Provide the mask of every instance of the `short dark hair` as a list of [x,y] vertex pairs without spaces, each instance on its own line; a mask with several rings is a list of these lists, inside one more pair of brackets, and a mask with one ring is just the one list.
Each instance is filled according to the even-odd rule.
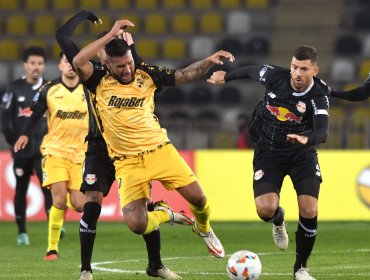
[[298,60],[309,60],[313,63],[317,63],[318,59],[318,54],[317,50],[313,47],[308,45],[301,45],[303,46],[299,46],[294,52],[293,56]]
[[128,50],[130,49],[126,42],[124,40],[120,39],[117,38],[110,41],[105,47],[106,54],[111,57],[120,57],[125,55],[127,51]]
[[28,58],[31,56],[40,56],[44,58],[45,61],[46,59],[46,54],[45,50],[41,47],[37,46],[31,46],[29,47],[23,51],[22,56],[22,58],[23,62],[27,62]]

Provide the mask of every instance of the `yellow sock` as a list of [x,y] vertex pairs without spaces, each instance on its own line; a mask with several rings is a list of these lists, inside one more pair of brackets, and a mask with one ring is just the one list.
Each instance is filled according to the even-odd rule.
[[66,206],[70,209],[75,211],[78,212],[76,208],[74,207],[73,206],[71,200],[70,194],[68,191],[67,193]]
[[210,224],[209,219],[211,210],[209,205],[208,202],[208,200],[204,206],[205,207],[199,208],[190,204],[189,203],[189,207],[195,218],[196,225],[200,232],[205,233],[209,232],[210,230]]
[[63,225],[64,221],[64,214],[65,210],[59,209],[54,206],[53,205],[50,209],[48,228],[48,247],[47,251],[55,250],[58,251],[58,244],[60,239],[61,229]]
[[161,210],[157,210],[157,211],[148,212],[148,222],[146,230],[143,234],[148,234],[152,232],[158,228],[160,224],[164,223],[169,221],[169,214],[166,212]]

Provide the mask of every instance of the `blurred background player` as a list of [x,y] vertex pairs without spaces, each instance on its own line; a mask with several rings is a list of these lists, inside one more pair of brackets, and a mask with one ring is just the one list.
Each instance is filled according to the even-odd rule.
[[[12,147],[22,132],[28,119],[33,114],[30,108],[34,96],[43,84],[47,83],[42,76],[44,72],[46,56],[43,48],[35,46],[31,46],[25,50],[22,56],[25,75],[21,78],[14,81],[8,86],[2,96],[1,128],[8,144]],[[27,148],[18,153],[11,152],[14,162],[13,168],[16,180],[15,194],[14,199],[14,207],[15,217],[18,229],[17,245],[29,245],[30,243],[26,227],[26,211],[27,205],[26,198],[31,175],[35,173],[41,185],[42,181],[41,159],[40,146],[43,138],[47,131],[46,117],[41,117],[35,125],[33,133],[29,135],[29,144]],[[52,201],[50,190],[42,188],[44,199],[44,205],[46,214],[48,217]]]
[[219,71],[215,72],[207,82],[214,84],[221,84],[238,79],[251,79],[261,82],[265,87],[265,96],[254,109],[249,130],[256,144],[253,163],[254,171],[254,179],[253,184],[256,208],[260,219],[273,224],[273,238],[276,246],[282,250],[287,249],[289,241],[284,222],[284,210],[279,206],[280,200],[280,192],[285,175],[289,175],[296,191],[299,210],[299,221],[296,236],[296,259],[293,272],[295,280],[315,280],[308,274],[307,263],[315,242],[317,230],[318,198],[322,179],[315,146],[321,143],[325,143],[328,135],[328,115],[329,103],[327,86],[320,80],[315,77],[319,71],[317,63],[318,54],[315,48],[306,45],[298,47],[294,52],[290,69],[271,65],[257,66],[245,66],[229,72]]
[[[89,117],[89,132],[87,136],[88,146],[84,164],[83,179],[81,190],[85,195],[84,212],[80,222],[80,231],[81,267],[80,280],[89,280],[93,279],[92,274],[91,262],[92,254],[96,233],[96,225],[100,215],[103,198],[107,196],[115,179],[115,172],[113,162],[109,157],[106,144],[99,130],[94,116],[91,109],[91,105],[88,101]],[[100,22],[99,18],[91,12],[85,11],[81,11],[69,20],[56,31],[56,38],[58,43],[66,55],[67,59],[71,62],[80,49],[71,38],[74,31],[79,24],[86,20],[94,24]],[[162,264],[160,253],[160,233],[159,228],[143,237],[146,243],[149,263],[146,272],[149,276],[159,277],[166,279],[181,279],[181,277]],[[176,223],[192,224],[192,220],[181,214],[173,212],[171,221]],[[137,54],[130,34],[125,33],[125,40],[129,45],[138,64],[143,61]],[[105,61],[105,51],[102,49],[97,53],[102,63]],[[154,205],[151,201],[148,205],[148,211],[154,211]],[[97,67],[101,67],[101,63],[92,61]],[[107,32],[103,32],[99,37],[103,36]],[[89,95],[85,95],[89,99]],[[163,202],[159,203],[163,206]]]
[[51,189],[53,204],[50,211],[48,235],[48,244],[47,253],[43,260],[52,261],[58,259],[58,245],[61,231],[64,221],[64,215],[67,204],[67,194],[69,194],[71,205],[76,211],[83,212],[84,196],[79,190],[82,182],[82,165],[86,149],[85,140],[88,130],[88,120],[87,104],[83,85],[79,81],[79,79],[64,54],[61,54],[59,68],[62,74],[60,78],[46,84],[34,98],[34,102],[31,108],[33,113],[22,134],[14,145],[14,152],[16,153],[23,150],[27,145],[29,137],[29,133],[33,131],[38,120],[48,111],[48,132],[45,136],[41,146],[41,150],[43,157],[43,187]]
[[[142,63],[136,68],[131,51],[125,42],[117,37],[122,35],[124,28],[134,25],[126,20],[118,20],[106,35],[88,45],[80,51],[73,61],[74,67],[81,78],[90,89],[95,110],[103,136],[108,145],[110,155],[114,160],[116,175],[120,187],[120,198],[122,210],[127,224],[134,233],[141,234],[148,234],[157,229],[160,224],[168,221],[169,217],[161,211],[147,212],[146,202],[150,195],[150,180],[158,179],[167,189],[175,189],[189,202],[191,211],[195,217],[194,230],[205,242],[211,254],[217,257],[224,257],[224,248],[214,233],[209,223],[210,208],[206,198],[192,171],[168,139],[166,131],[160,127],[157,117],[153,114],[154,106],[154,94],[164,86],[169,86],[188,82],[198,79],[203,75],[215,64],[222,64],[221,58],[226,58],[232,62],[235,58],[228,52],[220,51],[183,69],[174,70],[156,66],[148,66]],[[106,69],[95,69],[89,60],[104,46],[106,53]],[[112,87],[110,93],[104,95],[104,90],[110,83]],[[164,210],[164,208],[158,208],[154,210]],[[114,119],[114,122],[108,121]]]

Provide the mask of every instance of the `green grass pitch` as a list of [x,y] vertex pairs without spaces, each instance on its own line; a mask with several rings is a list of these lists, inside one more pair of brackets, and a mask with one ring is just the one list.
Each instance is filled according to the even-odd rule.
[[[295,254],[294,234],[297,222],[288,222],[288,228],[290,243],[287,251],[280,251],[274,246],[271,235],[271,225],[261,222],[252,223],[248,222],[213,222],[213,229],[223,243],[227,256],[222,259],[217,259],[209,255],[203,241],[194,235],[189,226],[171,225],[166,224],[161,226],[162,248],[161,252],[163,263],[175,271],[185,279],[228,279],[225,268],[229,254],[245,248],[258,254],[263,266],[261,280],[278,280],[293,279],[292,270]],[[46,263],[42,258],[46,250],[47,234],[47,224],[38,222],[28,223],[28,229],[31,245],[22,247],[16,246],[16,227],[14,223],[2,222],[0,226],[0,279],[61,279],[66,280],[79,278],[79,269],[80,259],[79,255],[78,222],[70,222],[65,224],[67,235],[59,244],[60,258],[55,262]],[[310,273],[317,279],[328,280],[341,279],[345,280],[370,279],[370,222],[319,222],[319,229],[315,247],[309,262]],[[93,258],[94,268],[94,280],[105,279],[150,279],[144,272],[147,263],[147,259],[144,241],[141,237],[130,232],[124,223],[114,222],[98,223],[96,243]]]

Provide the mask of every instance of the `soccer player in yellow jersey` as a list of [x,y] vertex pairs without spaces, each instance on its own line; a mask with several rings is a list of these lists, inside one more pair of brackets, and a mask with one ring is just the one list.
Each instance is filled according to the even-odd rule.
[[67,204],[67,194],[69,195],[71,205],[67,205],[77,211],[82,212],[84,201],[84,195],[80,192],[80,188],[82,181],[82,165],[84,160],[86,147],[85,140],[88,130],[88,113],[87,104],[85,96],[85,89],[79,80],[71,65],[63,54],[61,54],[59,69],[62,74],[60,78],[46,84],[35,97],[33,106],[31,108],[33,112],[25,131],[24,135],[20,136],[14,146],[14,152],[24,149],[28,142],[28,136],[38,119],[46,112],[48,120],[48,131],[43,140],[41,147],[41,152],[43,156],[43,187],[51,189],[53,204],[51,208],[49,219],[48,248],[44,260],[51,261],[58,259],[58,246],[61,230],[64,220],[64,215]]
[[[224,257],[225,252],[221,243],[214,233],[209,223],[210,208],[205,195],[192,171],[168,139],[166,130],[160,126],[158,120],[154,114],[154,94],[163,86],[172,86],[193,81],[201,77],[215,64],[222,64],[221,58],[226,58],[234,62],[234,57],[229,52],[219,51],[214,54],[183,69],[174,70],[155,66],[149,66],[142,63],[135,68],[135,63],[130,49],[125,42],[117,37],[121,36],[125,27],[134,25],[126,20],[118,20],[110,31],[106,35],[90,44],[80,51],[73,60],[74,68],[89,89],[92,95],[92,101],[98,122],[116,170],[116,177],[119,183],[120,201],[125,220],[130,229],[137,234],[147,234],[158,228],[159,224],[168,221],[168,216],[160,206],[155,209],[160,211],[148,212],[146,206],[150,193],[150,180],[159,180],[167,189],[178,191],[190,204],[190,208],[195,218],[193,229],[205,242],[210,253],[216,257]],[[104,46],[106,53],[106,68],[94,68],[89,60]]]

